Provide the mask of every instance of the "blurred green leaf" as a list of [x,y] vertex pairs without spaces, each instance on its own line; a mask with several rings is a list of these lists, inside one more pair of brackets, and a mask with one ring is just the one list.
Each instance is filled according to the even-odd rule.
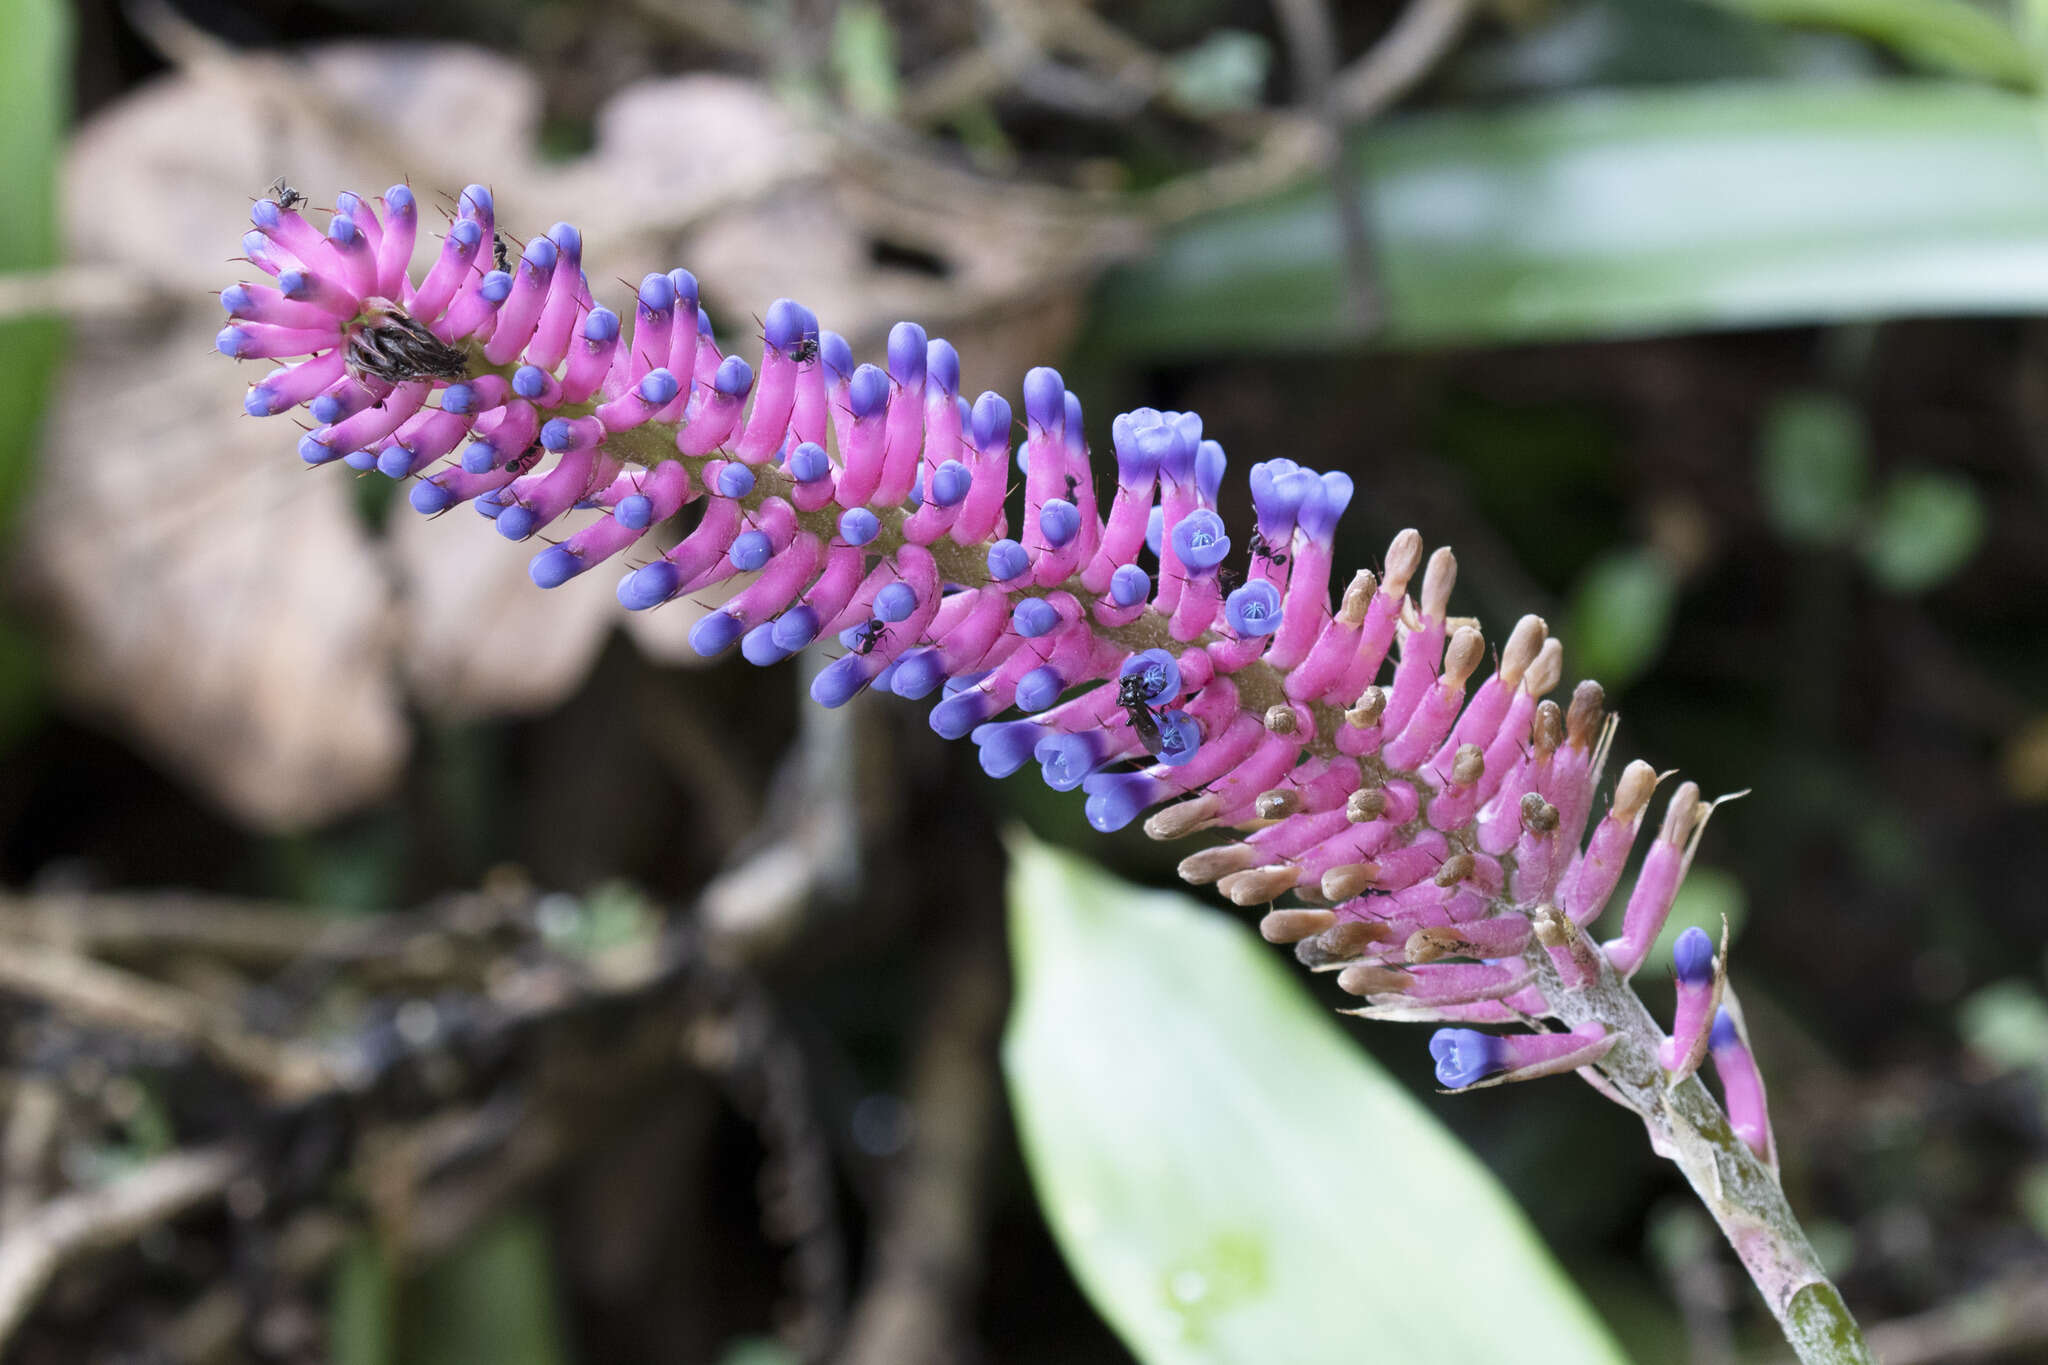
[[838,6],[830,50],[831,65],[847,107],[866,118],[886,119],[894,113],[900,96],[894,37],[888,18],[879,5],[862,0]]
[[367,1234],[357,1236],[343,1251],[330,1273],[328,1318],[329,1352],[334,1365],[393,1365],[394,1295],[390,1270],[373,1237]]
[[1811,545],[1835,545],[1847,541],[1859,518],[1867,480],[1865,439],[1859,414],[1845,400],[1824,393],[1802,393],[1784,396],[1774,404],[1765,417],[1761,443],[1760,476],[1765,509],[1775,529],[1789,541]]
[[0,755],[4,755],[37,724],[45,709],[48,681],[48,658],[42,642],[25,628],[0,614]]
[[[1014,837],[1008,913],[1020,987],[1005,1041],[1005,1068],[1030,1170],[1050,1224],[1084,1290],[1146,1364],[1353,1365],[1362,1360],[1594,1365],[1621,1360],[1618,1349],[1489,1172],[1350,1041],[1280,955],[1230,919],[1173,894],[1141,891],[1021,835]],[[1469,1288],[1484,1297],[1485,1312],[1444,1311]]]
[[1724,7],[1766,22],[1837,29],[1883,44],[1911,60],[1933,69],[2029,88],[2037,86],[2040,74],[2015,31],[1984,8],[1965,0],[1715,0]]
[[2012,978],[1986,986],[1965,999],[1959,1009],[1958,1024],[1965,1045],[2001,1072],[2048,1065],[2048,1005],[2034,985]]
[[[1733,874],[1718,868],[1696,865],[1689,869],[1673,903],[1667,922],[1655,942],[1647,961],[1653,970],[1661,965],[1667,968],[1678,936],[1690,927],[1700,927],[1717,946],[1721,940],[1723,920],[1727,922],[1731,943],[1739,939],[1749,909],[1743,886]],[[1615,907],[1625,904],[1625,898],[1617,895],[1611,903]]]
[[1272,57],[1271,45],[1261,35],[1237,29],[1219,29],[1206,36],[1199,44],[1173,56],[1166,65],[1166,79],[1175,96],[1187,105],[1208,110],[1246,109],[1256,105],[1260,99]]
[[[0,273],[41,269],[57,263],[56,178],[59,142],[69,105],[70,9],[59,0],[11,0],[0,8],[0,165],[7,167],[7,192],[0,195]],[[0,535],[8,528],[31,476],[44,406],[62,346],[62,329],[54,318],[30,318],[0,324],[0,481]]]
[[471,1239],[408,1286],[402,1317],[402,1359],[422,1365],[567,1365],[557,1318],[553,1271],[544,1228],[537,1214],[522,1211],[501,1215],[474,1234]]
[[1985,512],[1975,489],[1960,476],[1933,471],[1897,475],[1887,486],[1863,551],[1872,574],[1886,587],[1896,592],[1912,593],[1934,588],[1955,573],[1975,552],[1983,536]]
[[1676,578],[1665,558],[1647,546],[1610,552],[1595,561],[1579,578],[1570,597],[1568,637],[1576,654],[1576,666],[1584,676],[1598,678],[1609,690],[1620,691],[1642,674],[1662,652],[1668,638],[1677,590]]
[[[1869,83],[1709,84],[1683,90],[1583,95],[1504,111],[1418,115],[1377,125],[1356,148],[1388,316],[1382,342],[1397,346],[1559,338],[1930,313],[2021,312],[2048,307],[2048,158],[2042,158],[2035,102],[2008,91],[1938,82],[1901,80]],[[1198,220],[1172,233],[1148,259],[1108,276],[1096,301],[1096,342],[1151,354],[1354,344],[1363,339],[1345,318],[1337,224],[1323,184]]]

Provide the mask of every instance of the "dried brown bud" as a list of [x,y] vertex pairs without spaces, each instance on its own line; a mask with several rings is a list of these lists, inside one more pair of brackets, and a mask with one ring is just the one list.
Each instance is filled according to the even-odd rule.
[[1387,798],[1383,789],[1376,788],[1362,788],[1354,792],[1347,798],[1346,811],[1347,818],[1354,823],[1362,823],[1378,819],[1384,814],[1387,806]]
[[1523,794],[1520,805],[1522,823],[1525,828],[1539,834],[1545,834],[1555,831],[1561,818],[1556,807],[1547,802],[1536,791]]
[[1335,923],[1335,915],[1327,909],[1307,909],[1288,908],[1274,910],[1265,915],[1260,923],[1260,933],[1266,941],[1276,944],[1292,944],[1329,930]]
[[1330,868],[1323,873],[1320,880],[1320,888],[1324,895],[1334,902],[1340,903],[1353,898],[1371,888],[1379,870],[1377,864],[1369,860]]
[[1389,596],[1398,597],[1406,593],[1409,583],[1422,560],[1423,542],[1419,532],[1411,528],[1399,532],[1390,544],[1385,561],[1384,590]]
[[1519,686],[1531,663],[1535,660],[1547,637],[1547,625],[1541,617],[1531,614],[1519,620],[1502,652],[1499,668],[1501,682],[1510,689]]
[[1452,855],[1444,861],[1433,877],[1434,885],[1447,888],[1456,885],[1471,875],[1475,865],[1475,861],[1471,853],[1462,851]]
[[1572,747],[1583,750],[1589,748],[1597,738],[1605,718],[1604,709],[1604,693],[1598,682],[1588,679],[1578,684],[1574,691],[1566,721],[1567,738]]
[[1205,794],[1164,807],[1147,818],[1143,827],[1148,837],[1163,841],[1180,838],[1213,824],[1223,808],[1221,799],[1212,793]]
[[1427,619],[1440,620],[1445,616],[1457,573],[1457,561],[1450,547],[1441,547],[1431,555],[1426,569],[1419,604],[1422,615]]
[[1357,964],[1344,968],[1338,975],[1338,986],[1346,992],[1358,996],[1404,992],[1414,985],[1414,977],[1402,970],[1367,964]]
[[1302,799],[1298,791],[1291,788],[1276,788],[1260,793],[1254,800],[1254,812],[1259,818],[1267,820],[1278,820],[1295,813],[1301,809]]
[[1460,627],[1452,637],[1446,650],[1441,677],[1443,683],[1454,689],[1463,690],[1484,657],[1485,651],[1484,639],[1480,631],[1469,627]]
[[1289,705],[1277,704],[1268,708],[1264,716],[1264,725],[1269,732],[1280,735],[1292,735],[1298,730],[1298,719],[1295,710]]
[[1691,782],[1685,782],[1675,791],[1666,810],[1659,838],[1663,843],[1683,847],[1702,815],[1699,787]]
[[1366,729],[1378,724],[1387,704],[1386,691],[1377,685],[1366,687],[1354,705],[1345,714],[1346,723],[1355,728]]
[[1536,756],[1540,759],[1552,753],[1561,745],[1564,735],[1564,722],[1562,713],[1555,703],[1546,700],[1538,704],[1532,724],[1532,735]]
[[1178,874],[1186,882],[1197,885],[1212,883],[1223,876],[1257,866],[1262,856],[1259,850],[1246,843],[1239,842],[1219,845],[1196,852],[1183,859],[1178,866]]
[[1468,743],[1459,746],[1454,754],[1451,769],[1451,783],[1457,787],[1468,787],[1478,782],[1485,772],[1484,751],[1476,744]]
[[1628,764],[1618,780],[1610,811],[1612,817],[1623,822],[1632,822],[1639,817],[1651,798],[1657,781],[1655,770],[1646,762],[1635,760]]
[[1555,688],[1561,680],[1563,671],[1562,646],[1557,639],[1548,639],[1542,645],[1522,680],[1523,689],[1531,696],[1542,697]]
[[1336,619],[1340,624],[1355,629],[1362,625],[1378,585],[1377,577],[1369,570],[1359,570],[1345,590]]
[[1269,903],[1295,886],[1300,878],[1300,869],[1292,864],[1274,864],[1229,874],[1217,882],[1218,890],[1236,905],[1245,906]]

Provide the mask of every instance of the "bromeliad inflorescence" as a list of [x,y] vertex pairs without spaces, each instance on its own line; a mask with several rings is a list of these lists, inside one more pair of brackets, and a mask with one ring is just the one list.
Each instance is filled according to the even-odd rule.
[[[233,358],[301,358],[251,386],[244,407],[260,417],[307,406],[316,425],[298,444],[302,458],[412,480],[411,504],[428,515],[470,502],[508,538],[523,541],[595,512],[531,560],[533,581],[548,588],[645,545],[617,591],[637,611],[747,575],[746,584],[692,629],[694,648],[770,664],[825,638],[844,649],[814,680],[814,699],[833,707],[874,686],[914,700],[938,694],[929,723],[947,738],[971,737],[996,777],[1036,762],[1051,787],[1083,790],[1090,824],[1111,831],[1141,816],[1157,839],[1227,829],[1233,837],[1185,858],[1180,873],[1242,905],[1272,905],[1261,930],[1365,1000],[1363,1016],[1501,1026],[1568,1017],[1558,1001],[1601,973],[1634,974],[1662,926],[1710,807],[1689,782],[1673,793],[1613,940],[1595,953],[1582,935],[1615,891],[1659,779],[1632,762],[1584,842],[1613,728],[1593,682],[1556,704],[1563,654],[1539,617],[1521,619],[1474,690],[1487,649],[1478,627],[1448,615],[1456,560],[1402,531],[1378,572],[1359,571],[1331,607],[1332,534],[1354,491],[1351,478],[1273,459],[1250,469],[1255,520],[1241,582],[1229,586],[1232,537],[1216,508],[1226,457],[1195,414],[1137,409],[1110,423],[1116,489],[1101,509],[1079,401],[1053,369],[1033,369],[1023,383],[1023,523],[1012,535],[1005,509],[1017,422],[1002,395],[962,396],[956,351],[908,322],[890,331],[885,368],[854,362],[849,345],[789,299],[766,310],[759,367],[722,350],[687,270],[645,277],[630,326],[590,297],[577,230],[561,223],[496,270],[493,196],[469,186],[424,276],[411,277],[420,208],[401,185],[380,202],[344,193],[323,233],[288,201],[259,200],[243,250],[270,281],[229,287],[219,349]],[[1571,1020],[1571,1031],[1505,1036],[1449,1027],[1431,1041],[1440,1079],[1450,1088],[1592,1066],[1614,1042],[1599,1020]],[[1679,1030],[1662,1057],[1672,1076],[1687,1075],[1732,1027],[1713,1027],[1721,976],[1710,945],[1681,941]],[[1769,1130],[1758,1113],[1737,1123],[1763,1155]],[[689,529],[661,550],[658,532],[687,518]]]

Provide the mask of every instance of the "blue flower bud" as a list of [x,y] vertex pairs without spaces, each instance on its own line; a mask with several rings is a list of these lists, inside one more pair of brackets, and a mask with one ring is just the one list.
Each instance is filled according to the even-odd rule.
[[726,463],[720,469],[716,477],[716,488],[720,496],[732,499],[743,498],[753,491],[756,484],[756,477],[751,469],[741,463]]
[[680,571],[672,562],[663,559],[634,570],[621,580],[617,589],[617,599],[626,610],[646,610],[667,601],[674,596],[681,583]]
[[1145,540],[1146,546],[1156,558],[1162,555],[1164,516],[1163,508],[1155,505],[1149,511]]
[[432,515],[443,511],[454,502],[454,494],[439,484],[425,479],[414,484],[409,495],[411,505],[419,512],[425,515]]
[[544,589],[556,587],[579,574],[585,566],[582,558],[562,544],[546,548],[534,557],[529,566],[529,576],[535,584]]
[[914,700],[927,696],[945,679],[943,651],[928,646],[907,651],[895,661],[888,687],[898,696]]
[[1057,431],[1062,427],[1065,410],[1066,386],[1058,371],[1049,367],[1039,366],[1027,371],[1023,388],[1027,423],[1041,429]]
[[1031,759],[1034,748],[1047,732],[1044,726],[1029,720],[983,724],[972,732],[973,741],[979,746],[981,766],[989,776],[997,778],[1007,777],[1018,770]]
[[970,417],[970,433],[976,448],[985,450],[999,444],[1006,444],[1012,423],[1012,410],[1006,399],[992,391],[985,391],[974,402]]
[[1030,567],[1030,557],[1021,544],[1013,539],[1003,539],[992,545],[987,554],[987,567],[992,579],[999,583],[1016,579],[1028,571]]
[[1149,599],[1153,587],[1150,575],[1136,565],[1127,564],[1115,569],[1110,584],[1110,593],[1112,600],[1117,606],[1127,608]]
[[820,333],[820,358],[834,382],[842,382],[848,380],[854,372],[854,363],[850,346],[843,336],[835,332],[825,331]]
[[800,483],[810,483],[826,477],[831,471],[830,458],[826,451],[816,443],[806,442],[797,447],[788,457],[788,469],[791,477]]
[[774,623],[764,623],[747,631],[741,638],[741,655],[750,663],[764,667],[788,658],[792,652],[775,643],[774,636]]
[[1012,613],[1012,625],[1019,635],[1028,639],[1041,637],[1058,626],[1060,619],[1058,611],[1044,599],[1032,597],[1018,602]]
[[1165,795],[1157,782],[1141,773],[1129,772],[1098,772],[1084,779],[1081,787],[1088,794],[1084,806],[1084,815],[1091,827],[1102,833],[1113,832],[1128,825],[1146,806]]
[[884,410],[890,394],[890,381],[884,371],[870,364],[862,364],[855,370],[849,387],[848,406],[855,419],[869,418]]
[[515,372],[512,379],[512,388],[515,394],[529,400],[540,399],[545,393],[552,377],[547,372],[532,364],[522,364]]
[[539,518],[532,509],[522,504],[511,503],[506,505],[496,518],[497,529],[501,535],[510,540],[522,540],[533,534],[539,527]]
[[941,507],[951,507],[962,501],[970,490],[972,482],[972,473],[965,464],[956,460],[948,460],[941,463],[932,473],[930,492],[931,501]]
[[1197,449],[1194,472],[1197,487],[1204,500],[1213,503],[1219,494],[1226,465],[1225,454],[1220,444],[1212,440],[1200,441]]
[[960,376],[960,361],[956,349],[945,339],[931,339],[927,348],[925,366],[928,383],[942,393],[949,395],[957,394]]
[[652,315],[673,311],[676,299],[675,286],[666,274],[650,273],[643,277],[636,297],[642,312]]
[[850,546],[862,546],[871,542],[880,534],[880,521],[874,512],[864,507],[854,507],[846,510],[839,518],[838,527],[840,537]]
[[619,316],[611,310],[600,305],[594,307],[584,320],[582,335],[586,341],[597,344],[607,343],[617,339],[621,329]]
[[1102,763],[1106,752],[1100,731],[1069,734],[1050,734],[1035,746],[1034,755],[1041,765],[1043,781],[1054,790],[1063,792],[1077,789]]
[[1428,1046],[1435,1063],[1435,1071],[1438,1081],[1447,1088],[1456,1089],[1471,1085],[1507,1068],[1506,1046],[1500,1037],[1470,1029],[1444,1027],[1433,1035]]
[[787,352],[795,349],[804,337],[807,310],[791,299],[781,298],[770,305],[763,319],[763,334],[765,343],[773,349]]
[[1690,986],[1704,985],[1712,978],[1714,946],[1708,934],[1696,925],[1679,934],[1673,949],[1674,968],[1679,981]]
[[713,657],[727,650],[744,631],[743,623],[728,613],[720,611],[705,616],[695,623],[690,632],[689,641],[694,651],[704,657]]
[[908,584],[897,582],[885,586],[877,593],[873,606],[874,615],[885,622],[894,623],[907,619],[915,610],[917,605],[917,594]]
[[843,705],[864,689],[868,682],[865,660],[860,656],[848,653],[826,665],[814,678],[810,691],[812,699],[825,707],[834,708]]
[[924,378],[928,344],[926,333],[921,326],[910,322],[899,322],[892,327],[887,340],[888,373],[897,383],[906,387],[920,386]]
[[1048,543],[1054,547],[1062,547],[1071,542],[1080,529],[1081,519],[1079,510],[1070,502],[1064,499],[1053,498],[1047,500],[1041,509],[1040,518],[1040,528]]
[[1066,685],[1058,671],[1048,665],[1042,665],[1029,671],[1018,681],[1015,693],[1015,706],[1029,714],[1043,711],[1057,702]]
[[652,500],[643,494],[630,494],[620,499],[613,509],[612,515],[621,527],[633,530],[644,530],[651,522],[653,510]]
[[789,652],[794,652],[806,646],[818,636],[821,623],[816,609],[807,604],[799,603],[786,611],[771,624],[772,637],[777,647]]
[[646,402],[653,406],[664,406],[673,400],[681,391],[680,383],[672,373],[664,368],[655,368],[643,377],[637,387],[638,394]]
[[1225,615],[1230,628],[1241,638],[1263,637],[1278,629],[1283,616],[1280,595],[1269,581],[1254,580],[1232,591],[1225,600]]
[[727,559],[734,568],[743,572],[757,571],[765,566],[773,554],[773,545],[767,534],[759,530],[749,530],[735,537],[727,553]]
[[730,397],[743,395],[749,391],[753,382],[752,368],[742,359],[734,354],[721,361],[714,374],[713,386],[718,393]]

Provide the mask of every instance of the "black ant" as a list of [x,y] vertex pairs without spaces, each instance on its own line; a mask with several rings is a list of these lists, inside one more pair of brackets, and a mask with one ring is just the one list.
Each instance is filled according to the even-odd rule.
[[812,363],[820,356],[820,343],[815,335],[806,334],[800,337],[795,347],[790,351],[790,357],[796,364],[801,365]]
[[509,257],[503,235],[494,228],[492,234],[492,241],[494,266],[497,271],[509,273],[510,269]]
[[1131,726],[1149,755],[1156,757],[1162,753],[1164,745],[1156,716],[1151,708],[1146,681],[1141,673],[1125,675],[1120,681],[1116,704],[1126,711]]
[[1216,575],[1220,590],[1226,596],[1243,583],[1243,572],[1226,566],[1218,569]]
[[281,210],[290,212],[307,202],[307,197],[288,183],[287,177],[280,174],[270,187],[270,197],[276,200]]
[[1251,555],[1255,558],[1263,556],[1276,567],[1285,567],[1288,562],[1288,554],[1283,550],[1277,550],[1270,546],[1258,530],[1254,528],[1248,542]]
[[853,653],[863,656],[870,654],[887,633],[886,625],[879,617],[872,617],[856,628],[852,649]]
[[1077,492],[1079,484],[1078,476],[1069,472],[1065,477],[1066,495],[1067,501],[1078,505]]

